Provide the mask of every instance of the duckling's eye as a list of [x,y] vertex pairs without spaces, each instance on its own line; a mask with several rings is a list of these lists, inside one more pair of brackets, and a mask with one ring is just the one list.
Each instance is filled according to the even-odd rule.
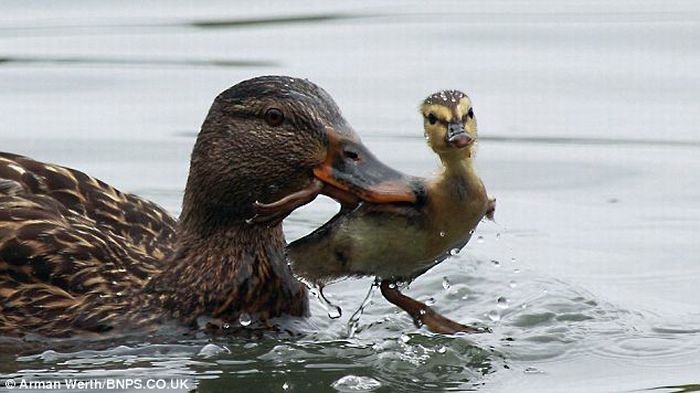
[[284,115],[282,111],[276,108],[270,108],[265,112],[264,117],[265,122],[270,126],[278,126],[283,123],[284,119]]
[[429,113],[427,117],[429,123],[432,125],[436,124],[437,120],[437,118],[433,113]]
[[468,118],[469,118],[473,119],[474,117],[474,113],[472,108],[470,108],[467,114]]

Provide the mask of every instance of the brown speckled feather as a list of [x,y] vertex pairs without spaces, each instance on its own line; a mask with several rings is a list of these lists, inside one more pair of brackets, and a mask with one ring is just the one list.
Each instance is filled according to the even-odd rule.
[[24,157],[0,152],[0,292],[2,317],[11,323],[0,323],[0,331],[9,334],[18,323],[22,329],[50,333],[54,327],[69,324],[84,325],[85,330],[100,330],[101,321],[91,318],[90,308],[95,306],[95,300],[121,295],[135,288],[142,288],[150,276],[158,273],[175,246],[175,221],[162,209],[156,205],[132,195],[123,193],[104,183],[81,172],[55,165],[41,163]]
[[147,254],[152,255],[161,260],[166,258],[173,252],[176,230],[176,221],[160,206],[132,194],[124,193],[105,183],[82,172],[56,165],[43,163],[24,157],[7,153],[0,153],[0,179],[15,180],[25,191],[34,195],[44,195],[50,197],[73,213],[90,219],[117,235],[121,236],[131,244],[143,249]]

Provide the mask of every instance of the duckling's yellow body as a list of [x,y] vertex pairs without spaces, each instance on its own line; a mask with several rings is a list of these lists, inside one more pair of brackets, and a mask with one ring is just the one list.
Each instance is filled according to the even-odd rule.
[[411,279],[443,260],[454,250],[462,248],[468,241],[473,231],[484,216],[493,212],[495,202],[488,198],[485,187],[473,168],[473,143],[477,138],[476,124],[470,102],[465,94],[455,91],[444,91],[428,97],[421,106],[426,136],[431,147],[439,156],[443,165],[442,172],[433,178],[420,180],[426,192],[424,203],[416,206],[363,204],[351,211],[343,211],[322,227],[306,237],[292,243],[286,248],[296,273],[315,283],[322,284],[344,276],[357,276],[374,275],[384,279]]
[[[61,337],[146,328],[163,322],[196,329],[199,320],[215,320],[220,326],[270,328],[272,319],[283,316],[305,316],[308,304],[305,286],[293,277],[285,258],[281,217],[321,193],[376,202],[416,201],[414,189],[401,174],[381,164],[366,149],[325,90],[308,81],[289,77],[270,76],[250,79],[226,90],[215,99],[195,143],[180,221],[176,221],[157,205],[116,189],[81,172],[11,154],[0,153],[0,335],[22,336],[31,333]],[[283,199],[290,195],[304,195],[303,201],[278,208],[272,221],[260,222],[255,219],[255,204]],[[344,157],[344,149],[353,149],[355,157]]]

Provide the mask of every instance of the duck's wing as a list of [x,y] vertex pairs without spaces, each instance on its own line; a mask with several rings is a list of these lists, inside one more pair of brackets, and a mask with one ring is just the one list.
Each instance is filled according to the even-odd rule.
[[95,331],[103,330],[117,314],[115,304],[132,290],[142,288],[150,276],[160,271],[167,256],[171,253],[175,237],[175,221],[157,206],[134,196],[122,193],[107,185],[78,171],[37,162],[21,156],[0,154],[0,300],[0,331],[12,334],[24,331],[33,331],[55,336],[62,326]]
[[[101,181],[76,170],[56,165],[39,162],[26,157],[7,153],[0,153],[0,179],[13,181],[15,186],[4,185],[11,190],[21,186],[26,194],[49,197],[64,207],[71,214],[82,216],[93,221],[117,235],[124,237],[125,241],[160,260],[166,260],[174,249],[176,221],[163,209],[154,203],[138,197],[132,194],[124,193]],[[0,196],[4,186],[0,185]]]

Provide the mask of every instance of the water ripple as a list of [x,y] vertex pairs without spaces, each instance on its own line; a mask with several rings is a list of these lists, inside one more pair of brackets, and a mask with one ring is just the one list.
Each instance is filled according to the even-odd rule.
[[179,67],[185,66],[190,67],[280,67],[280,63],[268,60],[215,59],[160,58],[150,57],[152,58],[144,57],[140,58],[134,57],[124,57],[70,56],[0,56],[0,65],[15,64],[29,65],[36,64],[94,65],[144,66],[151,67],[160,67],[164,66]]

